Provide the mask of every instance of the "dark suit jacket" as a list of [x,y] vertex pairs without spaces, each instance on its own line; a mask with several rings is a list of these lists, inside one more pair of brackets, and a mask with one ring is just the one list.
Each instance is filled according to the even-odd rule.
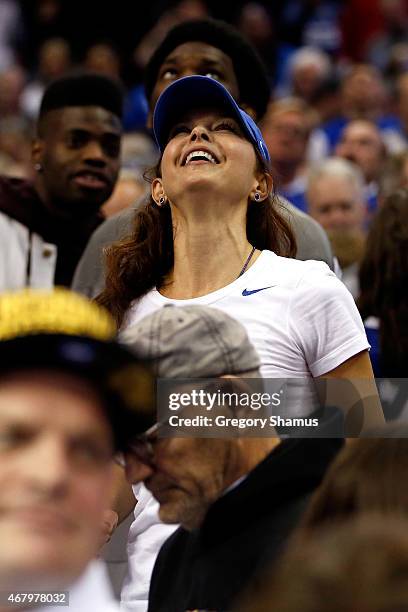
[[160,550],[153,572],[149,597],[149,612],[183,612],[196,609],[221,611],[228,610],[236,598],[266,564],[273,562],[302,514],[311,494],[319,484],[328,465],[342,445],[342,439],[287,439],[275,448],[240,484],[222,496],[211,507],[200,529],[189,532],[180,527],[165,543]]

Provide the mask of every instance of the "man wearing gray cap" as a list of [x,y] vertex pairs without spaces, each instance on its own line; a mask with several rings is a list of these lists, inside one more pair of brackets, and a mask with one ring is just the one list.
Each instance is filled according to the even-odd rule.
[[[127,477],[132,483],[142,482],[159,503],[159,518],[165,523],[181,525],[165,543],[161,549],[154,568],[149,595],[149,610],[156,612],[202,609],[217,610],[227,609],[267,560],[273,559],[296,523],[312,491],[318,486],[327,465],[341,445],[341,441],[296,439],[281,441],[276,437],[161,437],[160,430],[164,423],[155,423],[149,430],[135,439],[125,455]],[[171,307],[167,306],[146,317],[123,333],[122,339],[136,355],[150,363],[158,377],[180,378],[259,377],[259,359],[241,324],[223,312],[206,306]]]
[[142,355],[151,365],[157,377],[168,378],[209,378],[227,375],[234,375],[243,377],[260,376],[260,360],[254,347],[251,343],[243,326],[235,319],[220,310],[204,306],[185,306],[178,308],[167,305],[142,319],[139,323],[125,330],[120,339],[138,354]]
[[[144,318],[136,325],[122,333],[121,341],[129,346],[136,355],[145,355],[146,359],[157,378],[177,379],[196,378],[216,378],[223,375],[232,375],[250,377],[254,376],[259,377],[259,358],[242,325],[221,311],[207,307],[192,306],[175,309],[171,306],[167,306]],[[128,571],[121,593],[121,604],[124,609],[141,612],[147,609],[147,600],[152,569],[158,552],[162,544],[173,532],[178,525],[163,523],[159,518],[159,505],[150,492],[141,484],[136,484],[133,489],[137,504],[134,510],[135,518],[129,532],[127,545],[128,555]],[[121,519],[132,510],[131,503],[132,496],[127,495],[126,485],[122,482],[122,490],[117,497],[122,499],[121,508],[118,513]],[[121,547],[114,534],[113,547]],[[152,425],[156,416],[152,414]]]

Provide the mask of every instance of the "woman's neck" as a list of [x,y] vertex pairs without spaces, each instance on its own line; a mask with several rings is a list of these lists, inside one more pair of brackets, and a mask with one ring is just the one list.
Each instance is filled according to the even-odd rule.
[[[192,219],[175,215],[174,224],[174,267],[160,291],[164,296],[175,299],[188,299],[202,296],[228,285],[238,277],[252,249],[246,237],[245,220],[236,218],[228,219],[214,219],[201,217]],[[259,253],[255,252],[251,258],[248,267],[255,261]]]

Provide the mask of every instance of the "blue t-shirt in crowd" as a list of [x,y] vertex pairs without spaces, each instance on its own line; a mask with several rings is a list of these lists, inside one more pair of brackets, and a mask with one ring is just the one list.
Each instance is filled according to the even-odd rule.
[[370,327],[369,323],[365,323],[365,329],[368,341],[371,346],[370,353],[370,357],[375,377],[381,377],[380,366],[380,350],[379,329],[374,327]]

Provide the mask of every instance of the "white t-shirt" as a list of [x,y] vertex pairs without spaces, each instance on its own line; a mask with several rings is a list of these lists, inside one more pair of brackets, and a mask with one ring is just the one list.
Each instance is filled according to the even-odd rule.
[[293,393],[289,398],[296,414],[309,414],[315,407],[316,398],[311,377],[317,377],[332,370],[351,357],[369,347],[362,321],[351,294],[325,263],[311,260],[303,261],[280,257],[265,249],[247,272],[227,286],[201,297],[183,300],[168,299],[154,289],[133,304],[129,310],[126,320],[126,327],[131,326],[144,317],[167,304],[178,306],[194,304],[212,306],[224,311],[242,323],[261,360],[261,373],[264,378],[303,379],[297,383],[291,382]]
[[[201,297],[185,300],[166,299],[156,290],[152,290],[131,306],[126,318],[126,327],[130,327],[146,316],[167,304],[179,306],[194,304],[213,306],[228,313],[243,324],[261,359],[261,374],[267,378],[298,378],[300,387],[291,387],[293,395],[289,399],[296,407],[296,414],[309,414],[314,409],[316,400],[313,379],[333,369],[352,356],[369,347],[361,319],[351,294],[324,262],[302,261],[280,257],[269,251],[263,251],[249,270],[228,286]],[[139,586],[150,578],[150,571],[161,544],[170,534],[165,531],[157,516],[157,504],[144,487],[134,492],[141,501],[135,508],[135,520],[129,533],[129,573],[122,595],[122,607],[128,610],[142,611],[145,604]]]
[[123,584],[121,595],[121,609],[130,612],[146,612],[148,605],[148,595],[152,571],[158,553],[165,540],[177,529],[178,525],[162,523],[158,516],[159,504],[148,490],[141,483],[133,486],[133,491],[137,501],[134,512],[134,520],[129,531],[127,548],[128,556],[128,571]]

